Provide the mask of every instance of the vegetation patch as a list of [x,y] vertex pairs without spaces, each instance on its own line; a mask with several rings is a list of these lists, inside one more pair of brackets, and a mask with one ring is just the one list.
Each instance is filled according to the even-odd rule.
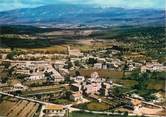
[[108,104],[101,102],[101,103],[94,101],[91,102],[83,104],[75,105],[74,107],[87,110],[96,111],[104,111],[109,110],[110,106]]
[[[81,69],[80,71],[79,69],[80,75],[88,77],[92,76],[91,75],[91,73],[95,72],[99,73],[99,76],[105,78],[122,78],[123,76],[123,72],[119,71],[108,70],[102,69],[87,69],[89,70],[85,69]],[[71,71],[71,75],[75,75],[75,71]]]
[[51,102],[57,104],[70,104],[72,102],[66,99],[51,99]]
[[102,111],[107,110],[109,109],[109,105],[105,103],[91,102],[92,103],[88,103],[87,106],[88,110]]

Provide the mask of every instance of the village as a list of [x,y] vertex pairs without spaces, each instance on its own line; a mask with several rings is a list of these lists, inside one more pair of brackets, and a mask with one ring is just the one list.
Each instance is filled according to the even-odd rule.
[[[144,84],[139,83],[142,77],[148,77],[147,73],[161,73],[166,71],[166,66],[156,60],[147,61],[145,60],[136,61],[129,57],[119,58],[121,51],[114,48],[101,49],[87,53],[83,53],[78,49],[72,49],[67,45],[67,54],[24,54],[14,55],[13,59],[9,59],[9,53],[1,53],[1,66],[0,64],[1,74],[6,71],[6,78],[1,75],[0,84],[0,108],[3,107],[4,109],[0,110],[1,115],[12,117],[21,117],[26,115],[26,117],[69,117],[71,112],[75,111],[96,113],[100,114],[125,116],[126,114],[130,116],[152,116],[156,117],[158,116],[162,117],[166,116],[165,97],[165,88],[153,91],[144,88]],[[137,82],[132,75],[139,70],[139,75],[134,77],[140,77]],[[140,95],[142,90],[150,91],[149,95]],[[51,58],[57,58],[54,60]],[[17,105],[17,108],[13,108]]]
[[166,117],[166,35],[166,17],[165,0],[0,0],[0,117]]

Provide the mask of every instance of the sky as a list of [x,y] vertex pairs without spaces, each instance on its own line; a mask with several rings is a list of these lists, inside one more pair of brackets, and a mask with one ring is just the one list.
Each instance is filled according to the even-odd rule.
[[31,8],[40,6],[44,5],[53,4],[84,4],[93,5],[104,7],[116,7],[131,8],[141,8],[139,9],[146,8],[161,9],[165,9],[166,5],[166,0],[0,0],[0,11],[4,11],[9,10],[23,8]]

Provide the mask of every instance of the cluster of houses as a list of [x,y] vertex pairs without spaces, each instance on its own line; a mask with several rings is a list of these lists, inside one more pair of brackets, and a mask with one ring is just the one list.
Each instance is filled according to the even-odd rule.
[[157,62],[158,61],[154,61],[150,63],[146,63],[145,65],[141,66],[141,72],[148,72],[146,71],[155,72],[153,71],[161,72],[165,72],[166,70],[166,66],[164,66],[164,65]]
[[[51,77],[51,81],[52,80],[55,82],[59,82],[64,81],[64,77],[55,69],[53,64],[51,62],[47,61],[15,61],[7,60],[9,61],[4,61],[10,63],[10,69],[13,68],[13,73],[17,74],[26,75],[25,80],[45,80],[49,77]],[[46,76],[47,73],[50,76]]]
[[107,96],[109,95],[112,84],[112,82],[107,82],[104,78],[100,78],[97,72],[93,72],[95,73],[92,73],[90,78],[86,78],[86,80],[84,76],[80,76],[72,77],[69,79],[75,82],[71,84],[71,90],[72,90],[74,95],[72,95],[72,99],[75,101],[76,100],[80,100],[82,99],[82,95],[100,95]]
[[[93,67],[93,69],[106,69],[122,71],[129,71],[129,72],[133,71],[137,69],[141,69],[141,72],[151,71],[152,72],[156,71],[161,72],[166,71],[166,67],[165,65],[154,60],[151,61],[153,62],[136,62],[130,59],[122,60],[121,60],[117,58],[106,58],[108,57],[104,58],[91,56],[83,56],[85,57],[77,58],[71,58],[71,62],[73,63],[73,67],[74,65],[75,61],[79,61],[80,67],[88,69],[89,68]],[[88,62],[89,59],[94,59],[95,61],[92,65],[92,66],[90,65],[89,67]],[[71,68],[73,69],[75,68]]]
[[[73,66],[69,69],[72,70],[73,70],[77,68],[85,68],[87,69],[92,67],[95,69],[109,69],[121,71],[125,70],[126,71],[132,71],[136,69],[141,69],[141,72],[145,72],[148,70],[152,72],[155,71],[160,71],[158,72],[166,71],[166,67],[162,64],[156,61],[148,62],[144,61],[143,63],[142,61],[138,62],[133,61],[131,58],[126,57],[122,59],[115,57],[117,55],[121,53],[121,52],[115,49],[106,49],[89,53],[80,53],[82,52],[78,49],[71,49],[71,47],[70,46],[66,46],[68,54],[23,54],[16,56],[15,60],[25,60],[23,61],[12,61],[13,64],[18,64],[13,62],[18,62],[21,64],[27,64],[25,65],[29,68],[33,67],[33,63],[31,67],[30,64],[32,58],[41,58],[36,60],[40,61],[44,60],[46,60],[42,62],[49,61],[53,61],[51,58],[61,57],[65,60],[61,60],[57,62],[54,62],[54,64],[57,69],[61,69],[62,72],[69,72],[62,68],[68,68],[66,63],[65,64],[69,56],[71,62]],[[18,68],[17,71],[19,73],[24,73],[28,74],[30,70]],[[36,77],[40,77],[37,79],[40,79],[44,76],[40,75],[34,74],[34,76],[32,76],[33,79],[36,75]],[[88,62],[89,59],[93,59],[96,61],[93,61],[92,65],[89,65]],[[46,66],[51,63],[41,63],[43,64],[38,64],[41,65]],[[5,60],[6,54],[2,54],[1,56],[3,56],[0,58],[5,58],[2,60]],[[77,62],[79,62],[79,66],[78,64],[76,65]]]

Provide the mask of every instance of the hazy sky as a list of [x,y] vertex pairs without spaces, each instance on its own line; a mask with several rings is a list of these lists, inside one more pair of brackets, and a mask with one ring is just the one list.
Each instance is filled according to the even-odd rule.
[[166,0],[0,0],[0,11],[9,10],[19,8],[24,8],[35,7],[43,5],[52,4],[58,4],[62,3],[69,4],[84,4],[95,5],[105,7],[105,6],[110,7],[116,7],[133,8],[148,8],[161,9],[165,9],[166,5],[165,5],[166,3],[165,2]]

